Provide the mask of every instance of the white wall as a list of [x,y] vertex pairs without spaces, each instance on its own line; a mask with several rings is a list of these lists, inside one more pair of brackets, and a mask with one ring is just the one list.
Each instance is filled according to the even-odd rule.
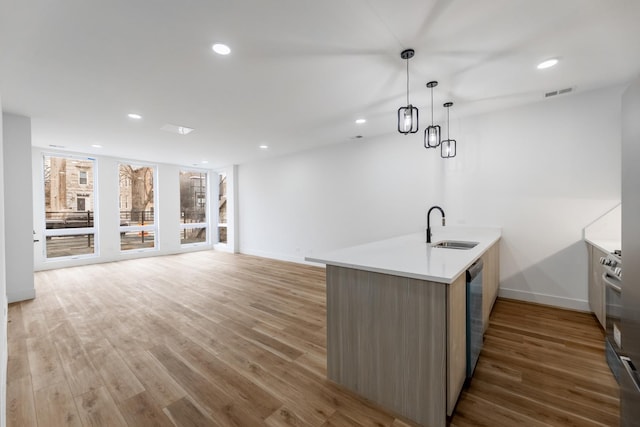
[[503,239],[501,247],[501,286],[500,295],[515,298],[579,309],[588,310],[586,245],[582,242],[582,228],[620,202],[621,100],[622,86],[597,91],[553,98],[532,105],[464,119],[458,128],[459,156],[445,168],[443,176],[445,184],[445,204],[451,213],[452,222],[494,223],[503,226]]
[[[1,313],[0,328],[0,427],[6,426],[6,389],[8,348],[7,337],[7,307],[6,290],[5,231],[4,198],[4,178],[3,173],[0,173],[0,309]],[[3,117],[0,113],[0,165],[3,165]],[[0,100],[0,111],[2,111],[1,98]]]
[[420,137],[393,135],[369,141],[343,143],[290,156],[239,165],[240,252],[298,261],[308,255],[326,250],[423,230],[426,225],[426,210],[430,205],[441,204],[445,211],[448,225],[494,225],[504,227],[501,248],[501,295],[567,307],[588,310],[586,250],[581,238],[581,229],[620,201],[620,100],[622,88],[608,89],[547,99],[535,104],[463,119],[451,118],[451,136],[458,141],[458,157],[443,161],[435,150],[424,150]]
[[421,134],[409,135],[394,134],[385,139],[352,141],[300,153],[238,166],[240,252],[301,262],[304,257],[328,250],[413,232],[426,227],[426,212],[429,206],[441,202],[441,186],[437,179],[440,167],[434,150],[424,150]]
[[4,158],[3,165],[5,183],[4,200],[6,208],[5,215],[6,226],[5,230],[6,276],[7,298],[10,303],[34,298],[35,294],[33,271],[33,231],[31,213],[33,209],[32,200],[32,176],[29,161],[31,157],[31,121],[28,117],[11,114],[3,113]]
[[[153,164],[133,160],[91,156],[97,160],[96,169],[98,184],[95,210],[97,214],[96,225],[99,232],[97,257],[46,260],[44,252],[44,238],[42,234],[45,228],[44,208],[43,159],[44,154],[67,156],[73,154],[33,148],[31,162],[33,171],[34,205],[33,225],[40,242],[34,245],[35,271],[41,270],[143,257],[209,249],[213,246],[211,242],[205,245],[181,246],[179,222],[180,214],[179,185],[179,170],[201,170],[197,168],[164,164]],[[157,171],[155,190],[156,194],[155,219],[159,224],[156,250],[148,250],[120,252],[120,244],[118,202],[119,187],[118,166],[122,162],[145,165],[155,166]],[[209,195],[210,206],[209,217],[213,228],[209,230],[210,238],[216,239],[215,220],[215,210],[217,197],[215,172],[205,170],[209,175]]]

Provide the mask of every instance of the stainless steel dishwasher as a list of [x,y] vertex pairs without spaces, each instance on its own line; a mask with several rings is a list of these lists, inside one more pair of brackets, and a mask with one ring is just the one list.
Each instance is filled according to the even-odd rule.
[[473,264],[472,264],[466,272],[466,294],[467,298],[466,313],[467,371],[467,383],[470,381],[479,357],[483,344],[483,331],[484,333],[482,312],[483,284],[482,280],[483,262],[481,258]]

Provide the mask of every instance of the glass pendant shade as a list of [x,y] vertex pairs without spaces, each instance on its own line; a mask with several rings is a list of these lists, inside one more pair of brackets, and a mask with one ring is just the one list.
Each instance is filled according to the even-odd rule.
[[438,81],[431,81],[426,84],[427,87],[431,89],[431,125],[426,128],[424,134],[424,147],[428,149],[429,148],[435,148],[441,145],[441,134],[439,125],[434,125],[433,120],[433,88],[438,85]]
[[409,60],[414,56],[415,52],[413,49],[406,49],[401,52],[401,58],[406,60],[407,103],[407,106],[398,108],[398,132],[403,134],[416,133],[418,130],[418,109],[412,105],[409,101]]
[[456,156],[456,140],[450,139],[446,139],[448,140],[443,140],[441,143],[441,157],[444,158],[451,158]]
[[439,146],[441,142],[441,129],[439,125],[431,125],[426,128],[425,131],[424,144],[425,148],[435,148]]
[[452,102],[448,102],[442,105],[447,109],[447,139],[442,141],[441,146],[441,158],[452,158],[456,156],[457,147],[457,143],[455,139],[450,139],[449,132],[450,127],[449,120],[449,109],[453,104]]
[[416,133],[418,130],[418,109],[410,104],[405,107],[398,108],[398,131],[403,134]]

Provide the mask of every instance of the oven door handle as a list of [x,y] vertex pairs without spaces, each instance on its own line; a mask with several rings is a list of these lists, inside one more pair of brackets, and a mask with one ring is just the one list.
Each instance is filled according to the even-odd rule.
[[620,356],[620,359],[632,382],[636,391],[636,392],[640,392],[640,385],[638,382],[637,376],[637,372],[631,361],[632,360],[627,357],[623,356]]
[[618,293],[621,293],[622,291],[621,287],[617,284],[612,282],[610,279],[618,280],[609,275],[605,272],[602,276],[602,279],[607,286],[608,286]]

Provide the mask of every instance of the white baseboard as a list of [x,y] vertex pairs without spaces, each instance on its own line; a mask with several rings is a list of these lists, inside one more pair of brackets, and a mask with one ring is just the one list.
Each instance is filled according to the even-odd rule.
[[586,312],[591,312],[588,301],[556,296],[552,295],[542,294],[519,290],[499,288],[499,296],[505,298],[530,302],[574,310]]
[[7,293],[7,302],[10,303],[22,301],[27,300],[34,299],[36,295],[35,288],[30,288],[32,289],[27,289],[16,292]]
[[318,263],[306,261],[303,257],[296,257],[268,252],[248,249],[250,250],[241,249],[239,253],[248,255],[255,256],[272,259],[281,261],[290,262],[307,265],[319,267],[325,267],[325,265]]

